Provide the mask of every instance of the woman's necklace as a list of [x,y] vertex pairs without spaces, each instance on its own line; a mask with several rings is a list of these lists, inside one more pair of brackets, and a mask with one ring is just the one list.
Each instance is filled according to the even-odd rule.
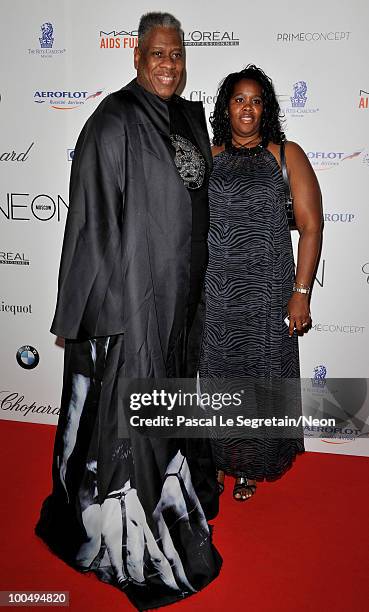
[[[263,148],[261,142],[260,136],[259,135],[246,143],[241,143],[232,136],[232,148],[236,151],[241,153],[241,152],[250,157],[257,155]],[[255,146],[251,147],[249,145],[256,141],[256,140],[260,139],[258,143]]]

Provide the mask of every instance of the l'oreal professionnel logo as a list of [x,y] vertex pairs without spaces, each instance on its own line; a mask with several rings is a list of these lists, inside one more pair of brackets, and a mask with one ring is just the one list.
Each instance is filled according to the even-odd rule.
[[0,251],[0,265],[23,265],[30,266],[30,261],[23,252]]
[[183,40],[185,46],[239,46],[240,40],[233,31],[208,31],[192,30],[194,31],[185,32]]

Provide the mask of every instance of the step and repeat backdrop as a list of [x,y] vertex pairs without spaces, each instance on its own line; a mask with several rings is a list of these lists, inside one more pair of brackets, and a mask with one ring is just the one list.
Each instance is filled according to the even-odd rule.
[[[187,79],[183,95],[190,100],[202,101],[208,118],[213,110],[218,83],[230,71],[235,71],[252,62],[263,68],[273,79],[284,115],[286,135],[304,148],[321,184],[325,224],[324,240],[312,298],[313,327],[300,342],[303,383],[319,406],[329,401],[332,413],[341,416],[351,410],[354,424],[338,427],[333,441],[323,427],[320,439],[312,439],[309,427],[305,428],[308,448],[317,451],[369,455],[368,437],[360,435],[358,423],[368,407],[366,380],[368,376],[369,302],[368,192],[369,176],[369,74],[367,69],[369,6],[364,0],[325,1],[311,0],[308,5],[286,0],[258,3],[179,0],[175,3],[78,0],[48,0],[2,0],[0,111],[0,296],[1,354],[0,418],[49,424],[57,422],[62,378],[63,346],[49,331],[56,298],[58,266],[68,205],[68,183],[75,142],[84,123],[103,98],[134,78],[133,55],[139,19],[142,13],[154,10],[169,11],[182,21],[187,57]],[[328,385],[332,378],[341,383]]]

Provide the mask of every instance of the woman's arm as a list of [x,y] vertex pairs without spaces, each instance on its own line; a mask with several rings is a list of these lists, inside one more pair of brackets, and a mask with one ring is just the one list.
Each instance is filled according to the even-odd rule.
[[[313,276],[316,266],[321,244],[322,220],[321,194],[317,179],[308,159],[301,147],[293,142],[287,142],[286,147],[286,161],[290,181],[296,225],[300,235],[299,239],[296,275],[296,286],[311,287]],[[293,292],[288,304],[288,310],[290,321],[289,333],[292,335],[294,327],[301,332],[310,323],[309,300],[309,294]]]

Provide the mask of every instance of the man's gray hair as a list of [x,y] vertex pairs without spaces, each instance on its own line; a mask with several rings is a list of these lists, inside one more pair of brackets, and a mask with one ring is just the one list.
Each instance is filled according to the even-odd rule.
[[138,29],[138,45],[141,46],[144,38],[153,28],[160,27],[174,28],[178,33],[182,41],[183,36],[183,32],[181,27],[181,23],[172,15],[168,13],[156,12],[151,12],[146,14],[141,17]]

